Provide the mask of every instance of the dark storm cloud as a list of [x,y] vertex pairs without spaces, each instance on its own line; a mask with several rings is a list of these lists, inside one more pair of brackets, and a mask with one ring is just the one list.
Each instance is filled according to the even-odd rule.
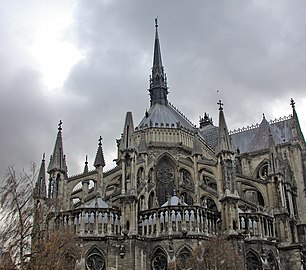
[[[62,89],[58,89],[50,95],[45,95],[40,73],[29,65],[21,68],[15,55],[21,55],[21,62],[26,63],[22,47],[5,27],[10,23],[4,20],[4,27],[0,27],[0,33],[4,38],[4,45],[8,52],[1,50],[0,70],[5,71],[0,76],[0,87],[2,96],[7,98],[1,100],[1,124],[7,128],[1,130],[2,150],[1,163],[6,165],[31,160],[39,161],[42,152],[47,152],[47,157],[52,152],[56,134],[56,126],[59,119],[63,120],[64,149],[66,153],[70,173],[78,173],[82,168],[85,155],[89,155],[90,164],[93,163],[97,147],[97,140],[100,135],[104,137],[103,146],[108,168],[112,167],[111,160],[116,157],[116,144],[115,139],[121,136],[126,111],[133,111],[135,127],[139,122],[149,104],[147,88],[151,70],[154,33],[154,17],[159,16],[159,32],[164,66],[167,73],[170,93],[168,98],[197,125],[199,115],[207,112],[214,117],[214,124],[218,124],[218,109],[216,104],[219,99],[223,100],[228,126],[232,129],[261,121],[262,113],[266,114],[267,118],[272,118],[274,100],[287,109],[277,116],[288,115],[291,111],[289,104],[290,97],[295,97],[298,109],[299,100],[305,99],[304,89],[306,78],[303,73],[306,68],[305,1],[136,1],[101,1],[92,1],[79,1],[74,11],[74,22],[66,32],[68,41],[75,43],[82,52],[83,57],[71,70]],[[5,63],[9,63],[11,73],[6,74]]]

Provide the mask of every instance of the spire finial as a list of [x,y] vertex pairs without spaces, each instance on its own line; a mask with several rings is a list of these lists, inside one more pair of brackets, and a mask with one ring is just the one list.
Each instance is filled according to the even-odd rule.
[[88,155],[86,155],[85,162],[86,166],[88,163]]
[[61,131],[62,129],[62,121],[60,119],[58,126],[58,130]]
[[45,161],[45,153],[43,153],[43,157],[42,161]]
[[158,15],[155,19],[155,26],[157,29],[158,25]]
[[263,112],[263,119],[265,119],[265,114]]
[[219,110],[222,111],[223,109],[223,105],[224,105],[221,101],[220,99],[219,102],[216,104],[219,105]]
[[291,98],[290,103],[290,104],[293,110],[294,108],[295,110],[295,102],[293,98]]
[[98,140],[99,142],[98,146],[99,145],[100,147],[102,144],[102,139],[103,139],[101,135]]

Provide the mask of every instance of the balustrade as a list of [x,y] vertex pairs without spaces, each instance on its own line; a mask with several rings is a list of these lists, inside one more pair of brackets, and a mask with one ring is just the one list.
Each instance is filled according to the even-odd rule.
[[239,216],[239,230],[243,232],[243,231],[251,237],[254,238],[274,238],[276,237],[275,228],[275,221],[273,217],[262,213],[240,213]]
[[82,209],[78,210],[63,214],[62,221],[63,219],[63,225],[67,227],[73,227],[75,233],[82,235],[93,234],[98,236],[111,235],[117,235],[117,236],[121,235],[121,215],[119,210],[113,209]]
[[193,234],[202,233],[206,235],[211,235],[216,234],[218,229],[217,225],[217,221],[219,217],[219,213],[207,209],[199,206],[169,206],[160,208],[143,211],[142,210],[139,214],[138,231],[139,235],[156,237],[156,236],[164,234],[182,234],[189,233]]

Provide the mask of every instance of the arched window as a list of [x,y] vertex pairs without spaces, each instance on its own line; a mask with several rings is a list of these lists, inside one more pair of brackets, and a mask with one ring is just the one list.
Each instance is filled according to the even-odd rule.
[[217,205],[216,205],[214,200],[208,197],[207,200],[207,209],[217,212],[218,210]]
[[250,270],[262,270],[262,269],[259,259],[254,252],[250,251],[249,251],[246,256],[246,264],[247,268],[245,269]]
[[257,204],[261,206],[263,206],[265,205],[263,196],[262,195],[260,192],[254,189],[248,189],[250,190],[245,190],[244,193],[245,199],[249,201]]
[[268,254],[268,256],[267,260],[271,270],[278,270],[279,268],[278,269],[278,264],[272,252],[270,251]]
[[137,176],[137,185],[139,188],[139,186],[144,180],[144,169],[145,168],[141,167],[138,169]]
[[186,203],[188,205],[193,205],[193,197],[187,192],[182,192],[181,195],[181,200],[185,201],[183,202]]
[[86,270],[104,270],[105,268],[105,261],[104,257],[100,251],[97,248],[93,248],[89,253],[86,259]]
[[155,207],[155,197],[154,192],[151,192],[149,196],[148,205],[148,209],[156,208]]
[[154,270],[167,270],[167,257],[165,253],[160,249],[157,249],[154,253],[154,254],[151,261],[151,269]]
[[193,257],[190,251],[186,248],[184,248],[179,254],[177,260],[177,268],[180,270],[186,270],[193,269],[194,262]]
[[168,194],[172,194],[174,189],[176,189],[174,181],[175,179],[175,164],[173,160],[167,155],[165,155],[165,156],[161,158],[156,167],[156,185],[157,183],[156,191],[156,195],[158,202],[160,206],[164,204],[167,200],[167,196]]

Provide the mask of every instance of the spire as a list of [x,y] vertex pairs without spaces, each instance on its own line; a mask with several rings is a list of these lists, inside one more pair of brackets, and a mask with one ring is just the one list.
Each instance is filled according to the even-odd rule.
[[154,48],[153,65],[153,69],[156,68],[162,68],[162,60],[160,46],[159,42],[158,29],[158,18],[155,18],[155,41]]
[[40,198],[45,199],[46,197],[46,177],[45,160],[45,154],[43,154],[43,158],[41,164],[38,176],[37,181],[35,185],[34,192],[33,196],[36,198]]
[[124,131],[123,132],[120,146],[120,150],[130,149],[135,147],[134,138],[133,140],[134,126],[133,121],[132,112],[127,112],[126,115],[124,127]]
[[219,126],[218,141],[218,145],[217,152],[227,151],[235,153],[234,152],[233,148],[234,149],[232,145],[231,138],[230,138],[226,123],[223,111],[223,104],[220,99],[218,103],[217,103],[219,106]]
[[85,164],[84,169],[84,173],[88,173],[88,157],[86,154]]
[[167,98],[168,91],[166,74],[164,73],[164,69],[162,65],[162,60],[159,40],[158,31],[158,26],[157,17],[155,20],[155,39],[154,48],[153,63],[152,74],[150,78],[150,90],[149,88],[151,106],[157,103],[165,105],[168,103]]
[[105,162],[102,148],[102,138],[100,135],[98,146],[98,148],[95,160],[94,165],[96,168],[100,166],[104,167],[105,166]]
[[58,131],[54,149],[53,154],[50,159],[50,161],[48,167],[48,173],[49,173],[56,170],[60,171],[63,173],[67,174],[67,169],[66,164],[65,157],[63,153],[63,149],[62,130],[62,122],[61,119],[58,125]]

